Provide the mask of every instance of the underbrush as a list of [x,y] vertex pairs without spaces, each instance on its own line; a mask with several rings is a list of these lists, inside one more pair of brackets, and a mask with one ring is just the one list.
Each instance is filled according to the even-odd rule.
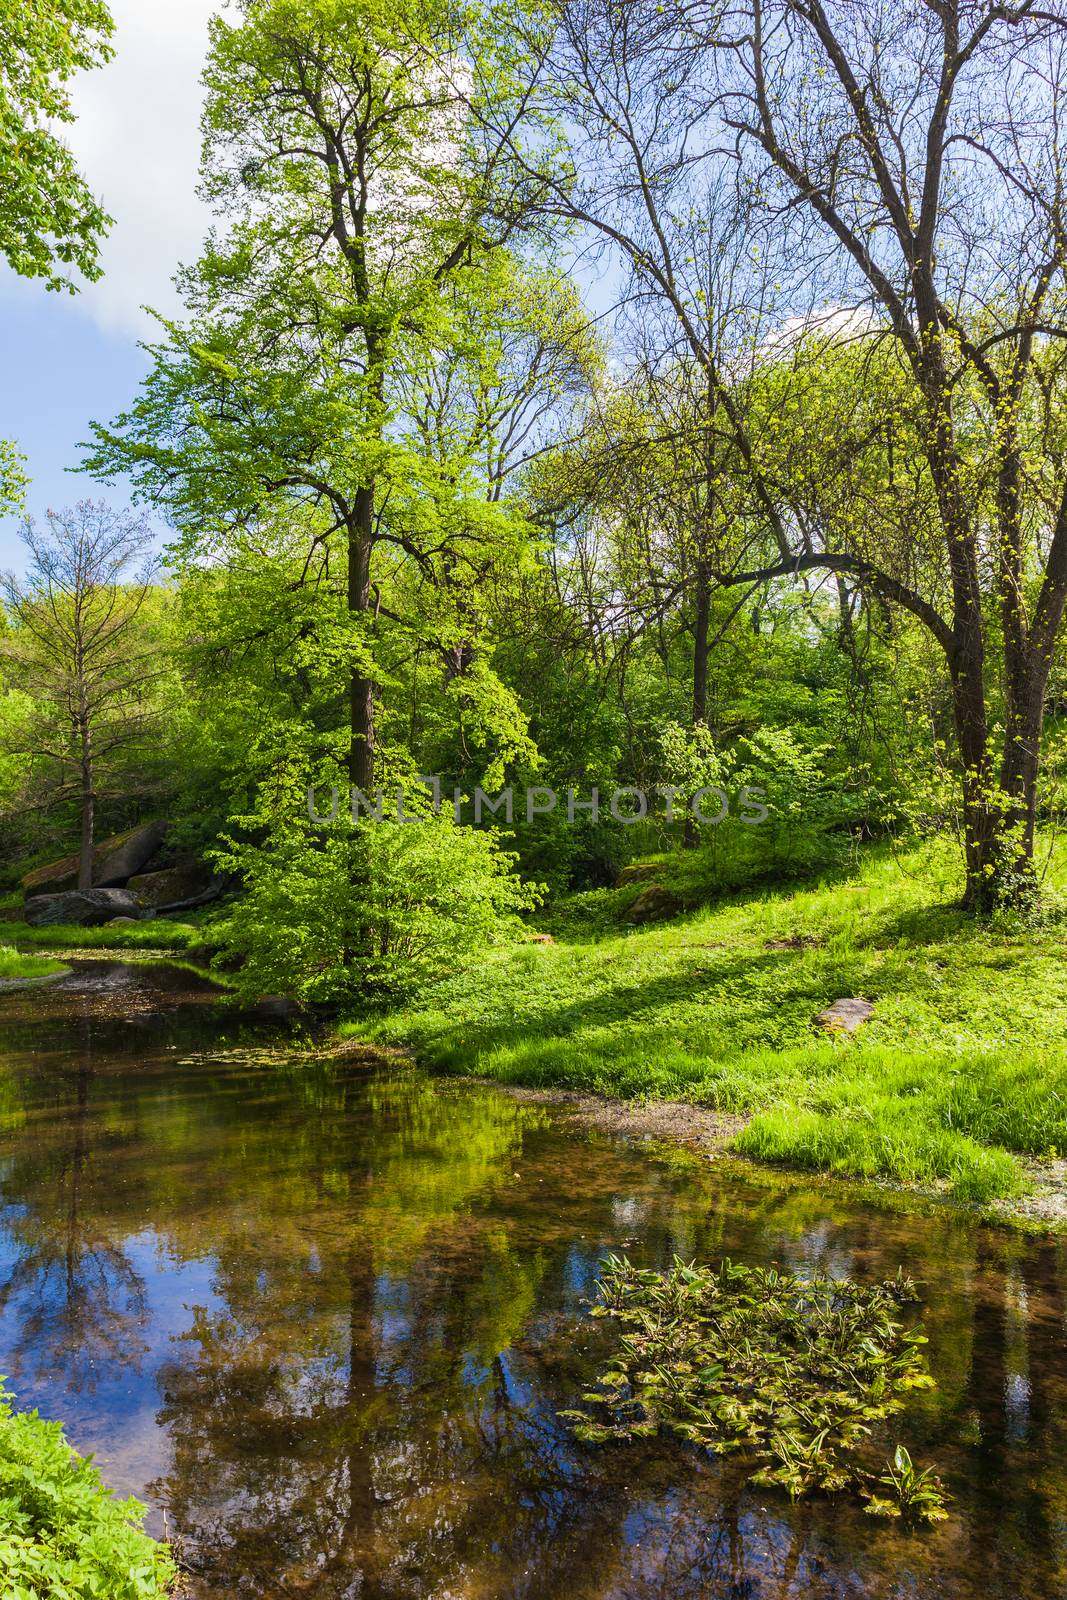
[[66,1442],[61,1424],[42,1420],[37,1413],[16,1413],[9,1395],[0,1386],[0,1577],[5,1600],[163,1600],[173,1593],[178,1574],[166,1548],[143,1532],[144,1507],[135,1500],[118,1501],[108,1492],[91,1460],[80,1458]]
[[[1054,883],[1044,921],[975,923],[958,910],[957,864],[951,852],[932,847],[900,857],[871,850],[855,873],[729,900],[654,927],[628,929],[612,919],[625,914],[623,891],[594,891],[550,918],[556,944],[528,944],[486,954],[476,967],[457,971],[401,1010],[352,1021],[346,1031],[409,1047],[432,1068],[537,1087],[562,1087],[616,1096],[690,1100],[750,1118],[736,1145],[745,1154],[814,1169],[949,1188],[959,1200],[984,1201],[1018,1192],[1025,1182],[1018,1155],[1048,1156],[1067,1151],[1067,968]],[[876,1003],[872,1020],[854,1037],[827,1037],[812,1026],[815,1015],[839,997],[862,996]]]

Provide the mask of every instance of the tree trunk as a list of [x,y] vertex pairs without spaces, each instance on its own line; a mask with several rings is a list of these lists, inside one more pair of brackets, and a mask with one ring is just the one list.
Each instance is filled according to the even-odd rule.
[[78,882],[79,891],[92,888],[94,851],[95,809],[94,769],[92,745],[92,733],[87,711],[83,711],[80,725],[81,756],[80,765],[80,797],[81,825]]
[[[357,665],[352,670],[350,685],[350,724],[349,776],[352,786],[369,796],[373,787],[375,770],[374,683]],[[375,491],[373,482],[358,491],[349,530],[348,567],[348,607],[350,614],[366,614],[371,607],[370,560],[372,547]]]
[[[693,728],[706,721],[709,647],[709,633],[711,602],[710,591],[710,578],[706,562],[702,553],[697,565],[695,593],[692,716]],[[687,810],[684,833],[685,848],[696,848],[699,843],[699,833],[692,815]]]

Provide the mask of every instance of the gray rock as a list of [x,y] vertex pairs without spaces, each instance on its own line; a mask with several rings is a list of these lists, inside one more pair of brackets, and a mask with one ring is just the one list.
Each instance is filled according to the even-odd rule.
[[640,924],[667,920],[678,914],[683,908],[682,902],[673,892],[658,884],[652,883],[643,889],[625,913],[625,920],[631,923]]
[[829,1032],[854,1032],[870,1018],[874,1010],[873,1003],[865,999],[854,997],[838,999],[814,1018],[817,1027]]
[[161,819],[148,823],[124,836],[116,849],[109,853],[94,871],[94,886],[109,887],[124,884],[134,875],[141,873],[158,851],[169,829],[169,824]]
[[210,869],[199,862],[191,862],[169,869],[131,877],[126,885],[129,891],[135,894],[142,905],[153,909],[187,902],[209,892],[216,881]]
[[126,890],[115,888],[103,888],[36,896],[25,902],[25,919],[28,925],[34,927],[62,924],[86,926],[101,926],[121,915],[137,920],[139,907],[136,898]]

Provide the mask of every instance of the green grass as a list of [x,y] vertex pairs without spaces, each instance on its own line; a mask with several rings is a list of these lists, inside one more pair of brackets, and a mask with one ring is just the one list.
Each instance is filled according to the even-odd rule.
[[0,944],[0,981],[37,978],[49,975],[63,970],[62,963],[44,957],[25,955],[10,946]]
[[126,925],[89,928],[74,925],[55,925],[43,927],[30,927],[22,922],[0,923],[2,937],[21,949],[120,949],[185,950],[203,945],[205,941],[204,930],[189,923],[159,919]]
[[[435,1070],[490,1076],[513,1084],[571,1088],[619,1096],[688,1099],[751,1118],[735,1145],[748,1156],[852,1176],[948,1186],[959,1199],[983,1201],[1020,1191],[1025,1178],[1017,1156],[1067,1152],[1067,964],[1063,951],[1066,918],[1052,911],[1036,928],[1007,921],[977,926],[958,910],[957,860],[947,851],[930,849],[901,858],[873,850],[851,873],[813,884],[740,896],[647,930],[619,926],[638,888],[573,897],[540,921],[559,942],[501,949],[383,1018],[354,1021],[342,1030],[409,1047]],[[813,1030],[814,1013],[845,995],[874,1000],[873,1019],[854,1038],[824,1038]],[[767,949],[769,939],[812,940],[796,950]]]

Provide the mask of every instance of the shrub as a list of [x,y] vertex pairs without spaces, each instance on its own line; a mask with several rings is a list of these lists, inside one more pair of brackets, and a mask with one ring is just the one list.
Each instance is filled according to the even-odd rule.
[[219,961],[240,960],[236,986],[246,995],[285,992],[307,1001],[336,1002],[372,992],[404,992],[440,975],[477,950],[512,933],[515,914],[538,903],[539,892],[514,876],[513,860],[492,833],[456,826],[449,817],[426,817],[404,825],[391,821],[338,824],[321,840],[291,833],[265,846],[233,845],[223,860],[244,878],[246,893],[224,922],[212,926],[212,939],[220,947]]
[[61,1424],[42,1420],[37,1413],[15,1413],[7,1391],[0,1387],[0,1591],[7,1600],[163,1600],[172,1591],[178,1575],[167,1550],[142,1530],[145,1508],[134,1499],[117,1501],[106,1488],[90,1459],[80,1458],[66,1442]]

